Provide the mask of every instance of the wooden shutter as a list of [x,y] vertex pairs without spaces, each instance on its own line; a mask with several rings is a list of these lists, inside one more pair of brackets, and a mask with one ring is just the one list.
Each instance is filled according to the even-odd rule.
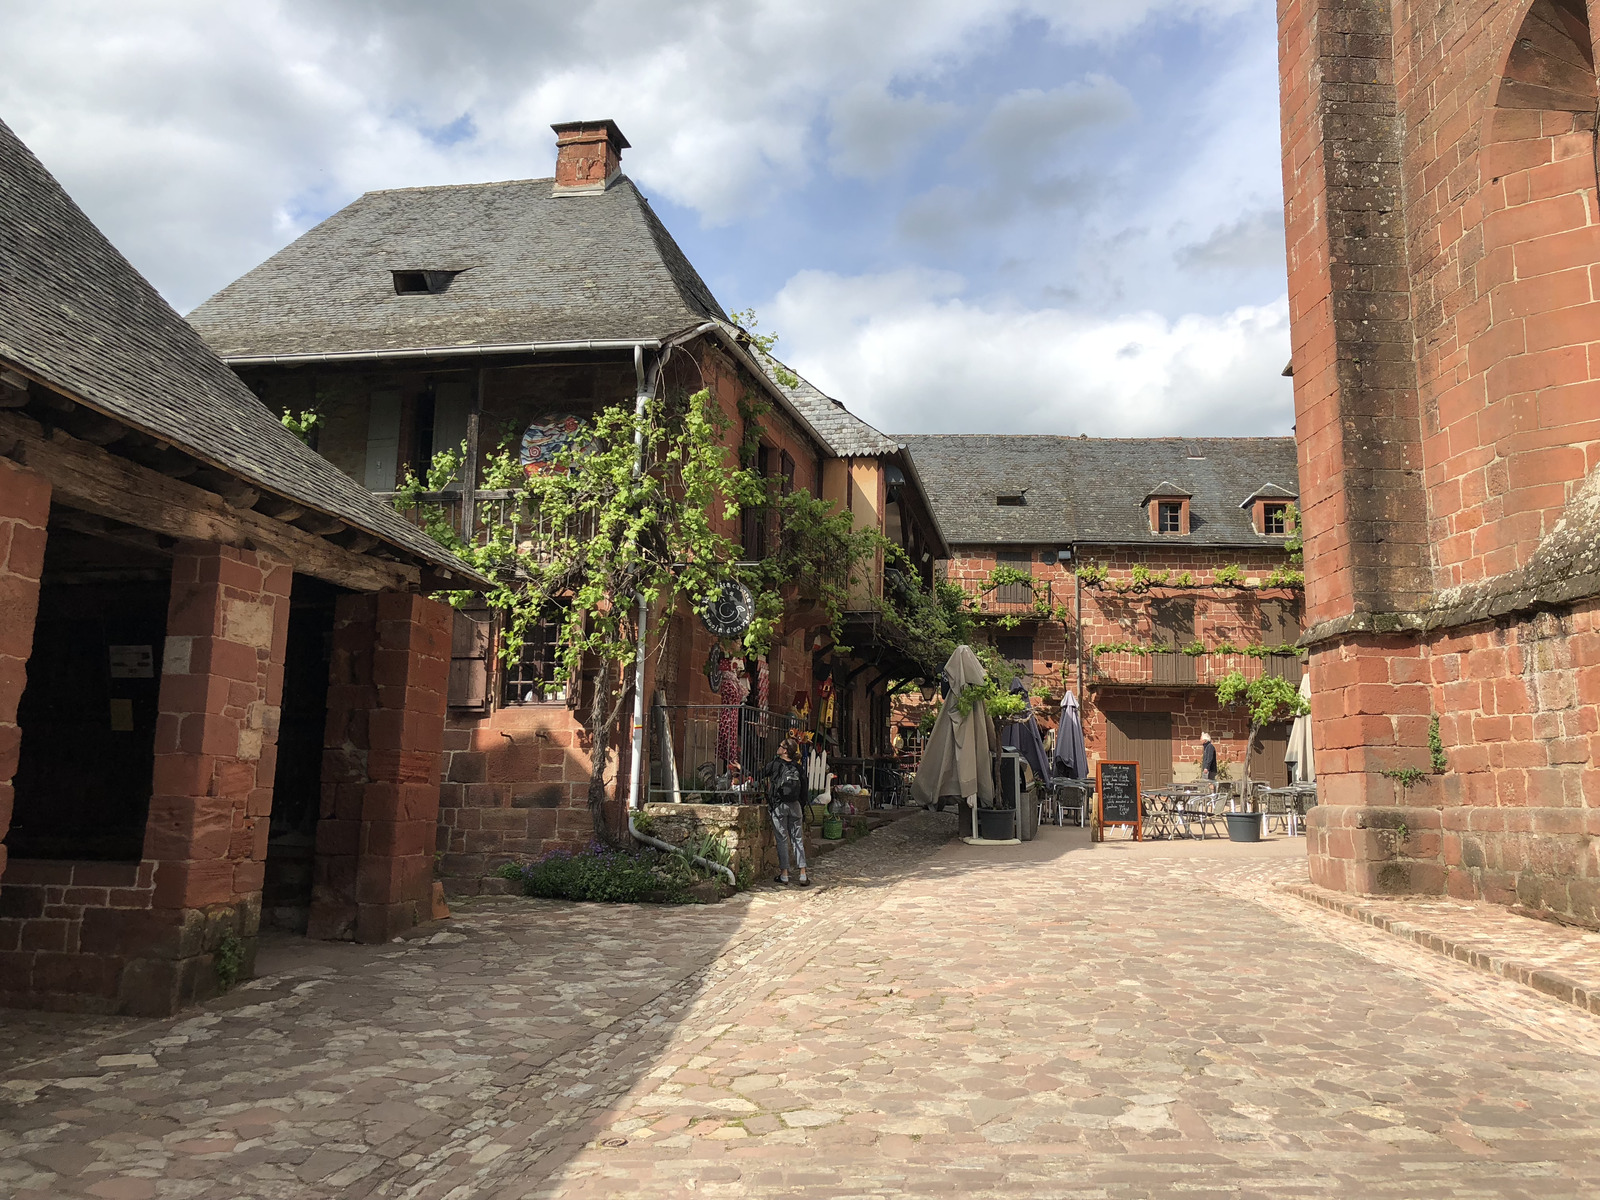
[[395,391],[372,392],[369,410],[365,473],[365,483],[369,490],[388,493],[396,488],[401,414],[401,396]]
[[485,712],[489,706],[489,660],[492,648],[491,619],[487,612],[470,613],[457,610],[454,614],[450,668],[448,686],[448,705],[452,708]]
[[[468,416],[471,408],[473,385],[464,379],[442,381],[435,385],[434,415],[430,456],[447,450],[459,453],[467,437]],[[460,486],[461,475],[459,471],[450,486]]]
[[[1270,647],[1294,645],[1300,637],[1301,629],[1299,618],[1292,602],[1281,600],[1263,600],[1260,604],[1262,644]],[[1303,665],[1299,656],[1270,656],[1264,660],[1267,674],[1280,677],[1297,686],[1303,674]]]
[[[1182,597],[1167,597],[1151,601],[1152,622],[1156,644],[1176,648],[1192,643],[1195,636],[1195,599]],[[1195,683],[1197,679],[1194,657],[1175,651],[1152,654],[1152,683],[1181,686]]]
[[[1019,582],[1002,585],[994,589],[994,602],[1000,604],[1031,604],[1034,598],[1032,588],[1028,583]],[[997,553],[997,562],[1031,576],[1032,572],[1033,555],[1031,551],[1002,550]]]

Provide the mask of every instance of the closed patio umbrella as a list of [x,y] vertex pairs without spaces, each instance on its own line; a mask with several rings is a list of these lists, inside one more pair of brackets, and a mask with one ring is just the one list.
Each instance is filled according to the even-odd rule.
[[1078,700],[1072,692],[1066,692],[1062,700],[1054,756],[1054,762],[1061,776],[1072,779],[1084,779],[1088,777],[1086,752]]
[[951,797],[964,799],[976,795],[983,805],[993,801],[994,792],[990,725],[985,704],[980,700],[964,718],[957,707],[963,687],[984,682],[987,675],[970,646],[960,645],[949,658],[943,671],[950,688],[936,723],[927,740],[912,788],[913,798],[924,806]]
[[[1295,718],[1292,724],[1284,761],[1294,767],[1294,781],[1307,783],[1315,781],[1314,753],[1311,734],[1311,719],[1309,713]],[[1311,697],[1311,685],[1308,670],[1301,680],[1299,692],[1302,699],[1309,702]]]

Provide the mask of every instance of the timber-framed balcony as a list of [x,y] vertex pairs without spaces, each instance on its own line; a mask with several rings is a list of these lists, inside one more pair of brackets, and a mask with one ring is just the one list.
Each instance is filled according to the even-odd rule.
[[1280,677],[1295,685],[1299,684],[1304,668],[1298,654],[1269,654],[1262,657],[1239,653],[1208,653],[1193,655],[1174,649],[1147,653],[1118,652],[1089,655],[1091,686],[1155,688],[1213,688],[1226,676],[1235,671],[1241,671],[1247,680],[1267,676]]

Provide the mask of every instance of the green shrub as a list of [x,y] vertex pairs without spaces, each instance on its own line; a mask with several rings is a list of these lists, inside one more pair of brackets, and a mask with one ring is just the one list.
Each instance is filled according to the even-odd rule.
[[214,967],[219,983],[223,990],[229,989],[235,984],[243,967],[245,955],[245,945],[234,933],[228,932],[219,945],[214,957]]
[[594,842],[578,853],[562,850],[553,851],[537,861],[522,865],[508,864],[500,870],[503,877],[520,882],[526,896],[581,901],[620,903],[651,902],[681,903],[687,900],[688,887],[696,881],[694,868],[684,856],[647,850],[638,851],[618,849]]

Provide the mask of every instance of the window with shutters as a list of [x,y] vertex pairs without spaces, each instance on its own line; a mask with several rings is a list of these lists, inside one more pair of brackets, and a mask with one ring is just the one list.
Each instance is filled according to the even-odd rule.
[[1152,683],[1162,685],[1185,685],[1197,682],[1196,658],[1182,652],[1181,648],[1195,641],[1195,599],[1183,597],[1167,597],[1151,601],[1151,615],[1155,644],[1168,648],[1152,654]]
[[[994,601],[1000,604],[1031,604],[1033,600],[1033,590],[1030,584],[1025,582],[1003,584],[994,590]],[[997,556],[997,563],[1031,575],[1033,556],[1029,550],[1019,551],[1000,551]]]
[[997,652],[1016,667],[1026,683],[1032,682],[1035,651],[1035,642],[1032,636],[996,636],[995,647]]
[[[1260,605],[1261,643],[1269,647],[1286,647],[1296,645],[1301,634],[1301,624],[1294,602],[1282,600],[1263,600]],[[1299,656],[1271,655],[1264,660],[1267,674],[1281,677],[1298,686],[1303,674],[1303,664]]]

